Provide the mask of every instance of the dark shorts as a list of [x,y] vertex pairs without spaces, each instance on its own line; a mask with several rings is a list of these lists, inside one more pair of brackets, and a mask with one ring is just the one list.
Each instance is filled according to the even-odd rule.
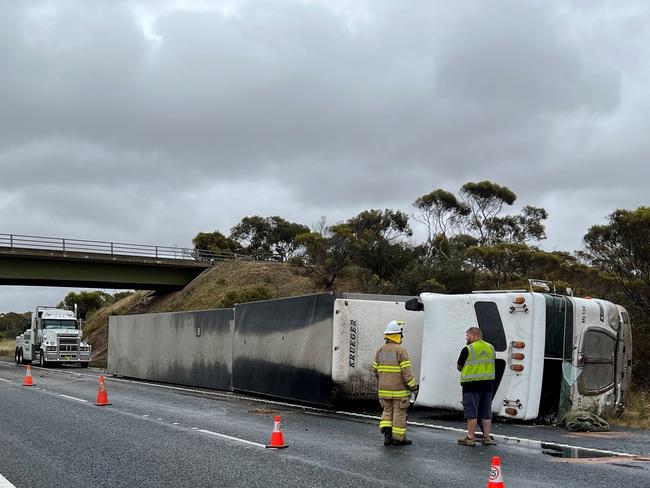
[[487,391],[485,392],[463,392],[463,399],[464,415],[466,419],[491,419],[492,391]]

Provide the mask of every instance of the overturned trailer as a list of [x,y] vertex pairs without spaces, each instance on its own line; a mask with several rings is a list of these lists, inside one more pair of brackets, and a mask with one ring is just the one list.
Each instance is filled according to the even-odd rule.
[[228,390],[232,389],[232,338],[234,326],[234,317],[233,308],[201,311],[143,314],[135,315],[113,316],[109,317],[107,370],[112,374],[141,379],[193,386]]
[[258,394],[311,404],[330,406],[348,401],[376,399],[376,381],[372,367],[375,352],[383,342],[383,331],[390,320],[406,321],[404,343],[410,353],[414,375],[419,374],[424,317],[421,313],[407,310],[403,304],[414,297],[399,296],[321,293],[296,297],[239,304],[232,309],[116,316],[109,318],[108,372],[117,375],[186,385],[207,387]]
[[632,338],[629,317],[625,309],[608,301],[518,290],[497,292],[479,292],[463,295],[448,295],[424,293],[418,299],[407,302],[407,309],[423,311],[424,319],[419,397],[417,402],[419,406],[462,410],[461,398],[456,361],[464,340],[464,332],[470,327],[480,327],[485,340],[494,345],[496,353],[496,376],[492,413],[502,417],[530,420],[540,416],[557,415],[576,410],[589,410],[601,414],[621,414],[627,402],[631,381]]
[[413,297],[377,295],[347,294],[337,295],[326,293],[242,304],[235,307],[235,321],[233,379],[233,389],[316,404],[331,405],[343,402],[376,399],[376,381],[372,367],[375,352],[383,342],[383,332],[387,323],[392,320],[406,321],[405,345],[411,353],[414,374],[419,374],[423,321],[422,314],[407,310],[403,304]]

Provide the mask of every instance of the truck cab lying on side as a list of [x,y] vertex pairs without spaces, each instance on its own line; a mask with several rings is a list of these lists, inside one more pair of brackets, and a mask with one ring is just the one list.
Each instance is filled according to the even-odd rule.
[[603,300],[521,290],[452,295],[426,293],[406,304],[407,310],[423,310],[424,316],[420,380],[420,391],[417,402],[421,406],[462,410],[461,398],[456,361],[464,343],[465,331],[470,327],[480,327],[485,340],[494,346],[496,353],[496,378],[492,411],[498,416],[529,421],[543,416],[560,417],[569,411],[588,410],[601,415],[621,414],[628,399],[631,380],[632,338],[629,317],[625,308]]
[[81,340],[81,325],[74,312],[53,307],[38,306],[32,316],[31,326],[22,334],[16,337],[15,360],[17,364],[30,364],[34,361],[38,361],[39,366],[45,367],[57,363],[78,363],[83,367],[88,367],[91,357],[91,346]]

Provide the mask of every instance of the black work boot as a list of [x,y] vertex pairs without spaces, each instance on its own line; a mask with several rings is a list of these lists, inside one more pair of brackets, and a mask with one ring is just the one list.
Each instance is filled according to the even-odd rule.
[[412,443],[413,442],[409,439],[404,438],[400,439],[393,439],[392,442],[393,445],[411,445]]
[[384,436],[384,445],[387,446],[392,445],[393,441],[392,432],[392,428],[390,427],[385,427],[380,430],[383,432]]

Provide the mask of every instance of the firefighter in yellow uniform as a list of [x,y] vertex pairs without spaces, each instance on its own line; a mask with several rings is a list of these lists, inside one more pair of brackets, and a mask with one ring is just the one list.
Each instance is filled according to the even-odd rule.
[[401,344],[403,337],[403,329],[404,321],[395,321],[388,322],[384,335],[385,343],[377,352],[373,364],[373,368],[378,379],[378,395],[383,411],[380,423],[380,429],[384,436],[384,445],[409,445],[413,441],[406,439],[406,412],[409,405],[410,391],[417,391],[418,386],[411,370],[411,366],[407,351]]

